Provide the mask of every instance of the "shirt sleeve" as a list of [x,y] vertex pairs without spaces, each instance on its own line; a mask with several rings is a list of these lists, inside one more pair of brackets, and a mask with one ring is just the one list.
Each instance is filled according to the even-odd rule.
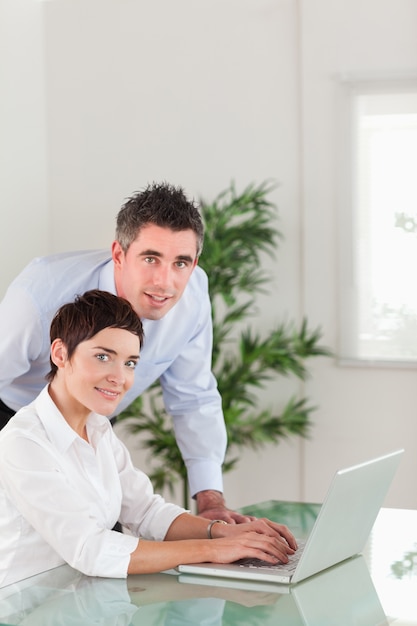
[[184,513],[185,509],[174,504],[168,503],[159,495],[155,494],[150,480],[144,472],[134,467],[129,453],[126,447],[112,431],[112,438],[113,452],[116,463],[122,491],[122,500],[120,522],[125,526],[135,535],[150,540],[160,541],[164,539],[169,528],[175,518]]
[[217,388],[217,382],[211,370],[213,334],[212,328],[211,307],[207,290],[200,295],[201,314],[194,333],[170,367],[164,372],[160,379],[166,408],[173,420],[176,439],[186,465],[191,494],[193,496],[200,491],[208,489],[223,491],[222,469],[227,443],[227,438],[221,402],[221,397]]
[[0,305],[0,328],[4,329],[0,334],[0,398],[2,390],[6,387],[16,378],[29,371],[31,364],[40,354],[43,342],[43,331],[39,313],[31,299],[21,289],[10,287]]

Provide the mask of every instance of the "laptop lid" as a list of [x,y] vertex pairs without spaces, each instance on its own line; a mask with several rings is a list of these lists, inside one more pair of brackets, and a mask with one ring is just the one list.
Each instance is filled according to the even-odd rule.
[[285,572],[285,565],[257,568],[231,564],[226,565],[210,563],[179,565],[179,572],[223,577],[240,578],[248,580],[261,580],[286,584],[298,582],[326,569],[359,553],[363,550],[377,516],[405,450],[401,449],[336,472],[296,568],[292,575]]

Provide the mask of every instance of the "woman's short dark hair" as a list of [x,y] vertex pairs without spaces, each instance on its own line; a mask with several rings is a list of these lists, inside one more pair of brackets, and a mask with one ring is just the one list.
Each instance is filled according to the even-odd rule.
[[[61,306],[52,320],[50,328],[50,339],[51,343],[58,338],[65,344],[69,360],[79,344],[91,338],[105,328],[118,328],[126,330],[136,335],[139,339],[139,344],[142,348],[144,335],[142,323],[129,302],[125,299],[105,291],[97,290],[90,290],[76,297],[75,301]],[[57,367],[50,358],[51,370],[45,378],[50,382],[55,376]]]

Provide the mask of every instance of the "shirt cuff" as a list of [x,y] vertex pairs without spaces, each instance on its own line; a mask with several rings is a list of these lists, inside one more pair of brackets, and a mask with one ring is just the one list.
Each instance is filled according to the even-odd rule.
[[190,460],[187,464],[188,479],[190,490],[193,499],[198,492],[208,490],[214,490],[223,493],[223,480],[221,467],[215,461],[201,460]]
[[96,576],[115,578],[126,578],[132,552],[136,551],[139,541],[138,537],[112,531],[111,532],[114,537],[109,536],[102,550],[99,551],[97,559],[93,567],[93,571],[88,574]]

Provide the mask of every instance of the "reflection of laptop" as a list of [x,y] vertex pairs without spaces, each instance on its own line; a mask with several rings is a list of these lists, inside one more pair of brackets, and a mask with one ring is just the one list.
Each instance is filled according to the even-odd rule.
[[295,585],[281,585],[273,583],[199,576],[188,574],[180,574],[179,579],[180,583],[199,585],[209,585],[247,590],[255,596],[257,591],[274,593],[277,599],[273,608],[273,617],[276,624],[314,626],[326,624],[355,624],[355,626],[387,626],[388,622],[365,563],[361,554]]
[[371,530],[398,466],[404,450],[399,450],[391,453],[339,471],[335,475],[314,525],[300,556],[297,550],[298,562],[293,571],[289,571],[288,564],[260,566],[235,563],[227,565],[206,563],[179,565],[179,572],[231,578],[240,578],[250,580],[260,580],[286,584],[298,582],[361,552],[365,545]]

